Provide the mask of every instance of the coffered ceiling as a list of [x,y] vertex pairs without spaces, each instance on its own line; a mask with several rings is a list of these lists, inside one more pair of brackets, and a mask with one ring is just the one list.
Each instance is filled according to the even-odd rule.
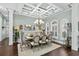
[[1,4],[0,2],[0,5],[6,7],[4,8],[9,8],[15,10],[15,14],[18,15],[22,15],[31,17],[38,18],[38,17],[43,18],[47,17],[51,15],[55,15],[54,14],[62,11],[67,9],[71,7],[72,6],[68,3],[11,3],[13,4],[9,3],[5,3]]
[[21,15],[23,12],[23,14],[33,17],[38,17],[43,18],[47,17],[52,14],[62,11],[62,9],[57,6],[53,5],[55,4],[49,3],[26,3],[28,4],[24,4],[22,8]]

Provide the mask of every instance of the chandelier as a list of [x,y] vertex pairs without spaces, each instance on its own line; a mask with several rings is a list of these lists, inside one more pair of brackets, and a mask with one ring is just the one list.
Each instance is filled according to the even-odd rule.
[[42,30],[42,25],[43,27],[44,21],[42,19],[38,18],[39,19],[36,19],[34,23],[36,26],[37,28],[38,26],[38,30]]
[[42,24],[43,26],[44,22],[40,16],[42,16],[38,13],[41,11],[37,10],[37,17],[39,18],[36,19],[34,23],[36,26],[36,28],[37,26],[39,30],[42,29]]
[[39,25],[45,24],[43,23],[45,22],[41,19],[39,18],[35,20],[34,24]]

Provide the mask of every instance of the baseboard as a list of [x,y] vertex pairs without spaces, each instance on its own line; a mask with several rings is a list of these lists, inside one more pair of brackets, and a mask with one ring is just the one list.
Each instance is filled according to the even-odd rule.
[[0,46],[2,43],[2,41],[0,41]]
[[7,36],[6,38],[1,40],[0,43],[1,46],[3,43],[4,42],[9,39],[8,38]]
[[52,42],[53,42],[60,45],[64,45],[63,41],[56,40],[52,40]]
[[1,43],[2,42],[7,39],[10,39],[7,37],[3,39],[2,39]]

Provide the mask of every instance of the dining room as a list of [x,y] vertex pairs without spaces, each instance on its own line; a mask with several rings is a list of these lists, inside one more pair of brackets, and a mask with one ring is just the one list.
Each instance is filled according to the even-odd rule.
[[[9,54],[10,53],[12,53],[12,55],[25,56],[42,56],[47,54],[48,55],[53,55],[55,54],[50,52],[52,51],[56,51],[54,50],[58,49],[58,52],[57,53],[55,52],[57,56],[60,51],[60,55],[65,55],[63,54],[70,55],[66,52],[67,50],[66,48],[70,49],[69,50],[73,50],[78,51],[78,37],[77,37],[78,35],[78,27],[76,27],[74,26],[78,25],[78,21],[72,20],[76,18],[74,17],[79,15],[77,14],[78,10],[78,8],[77,10],[78,4],[70,3],[11,3],[13,4],[5,3],[0,3],[0,33],[0,40],[1,56],[2,54],[2,52],[6,51],[6,53],[6,54],[3,53],[3,55],[10,55]],[[5,47],[6,45],[10,47],[11,47],[11,52],[9,52],[9,48],[7,46],[5,50]],[[62,48],[63,47],[65,51],[64,50],[64,54],[61,52]],[[1,42],[6,41],[7,43],[5,44]],[[1,45],[5,45],[4,47]],[[61,49],[61,50],[59,49],[60,47]],[[71,51],[69,52],[72,53]],[[75,29],[73,28],[75,27]],[[75,32],[76,30],[77,32]],[[8,54],[7,54],[7,51],[8,53]]]

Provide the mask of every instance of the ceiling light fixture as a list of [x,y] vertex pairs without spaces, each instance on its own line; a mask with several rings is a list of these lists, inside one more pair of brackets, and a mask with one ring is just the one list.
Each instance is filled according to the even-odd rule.
[[34,24],[39,28],[37,29],[41,30],[41,27],[44,23],[44,21],[40,18],[40,15],[38,15],[39,10],[37,13],[37,16],[39,16],[35,21]]

